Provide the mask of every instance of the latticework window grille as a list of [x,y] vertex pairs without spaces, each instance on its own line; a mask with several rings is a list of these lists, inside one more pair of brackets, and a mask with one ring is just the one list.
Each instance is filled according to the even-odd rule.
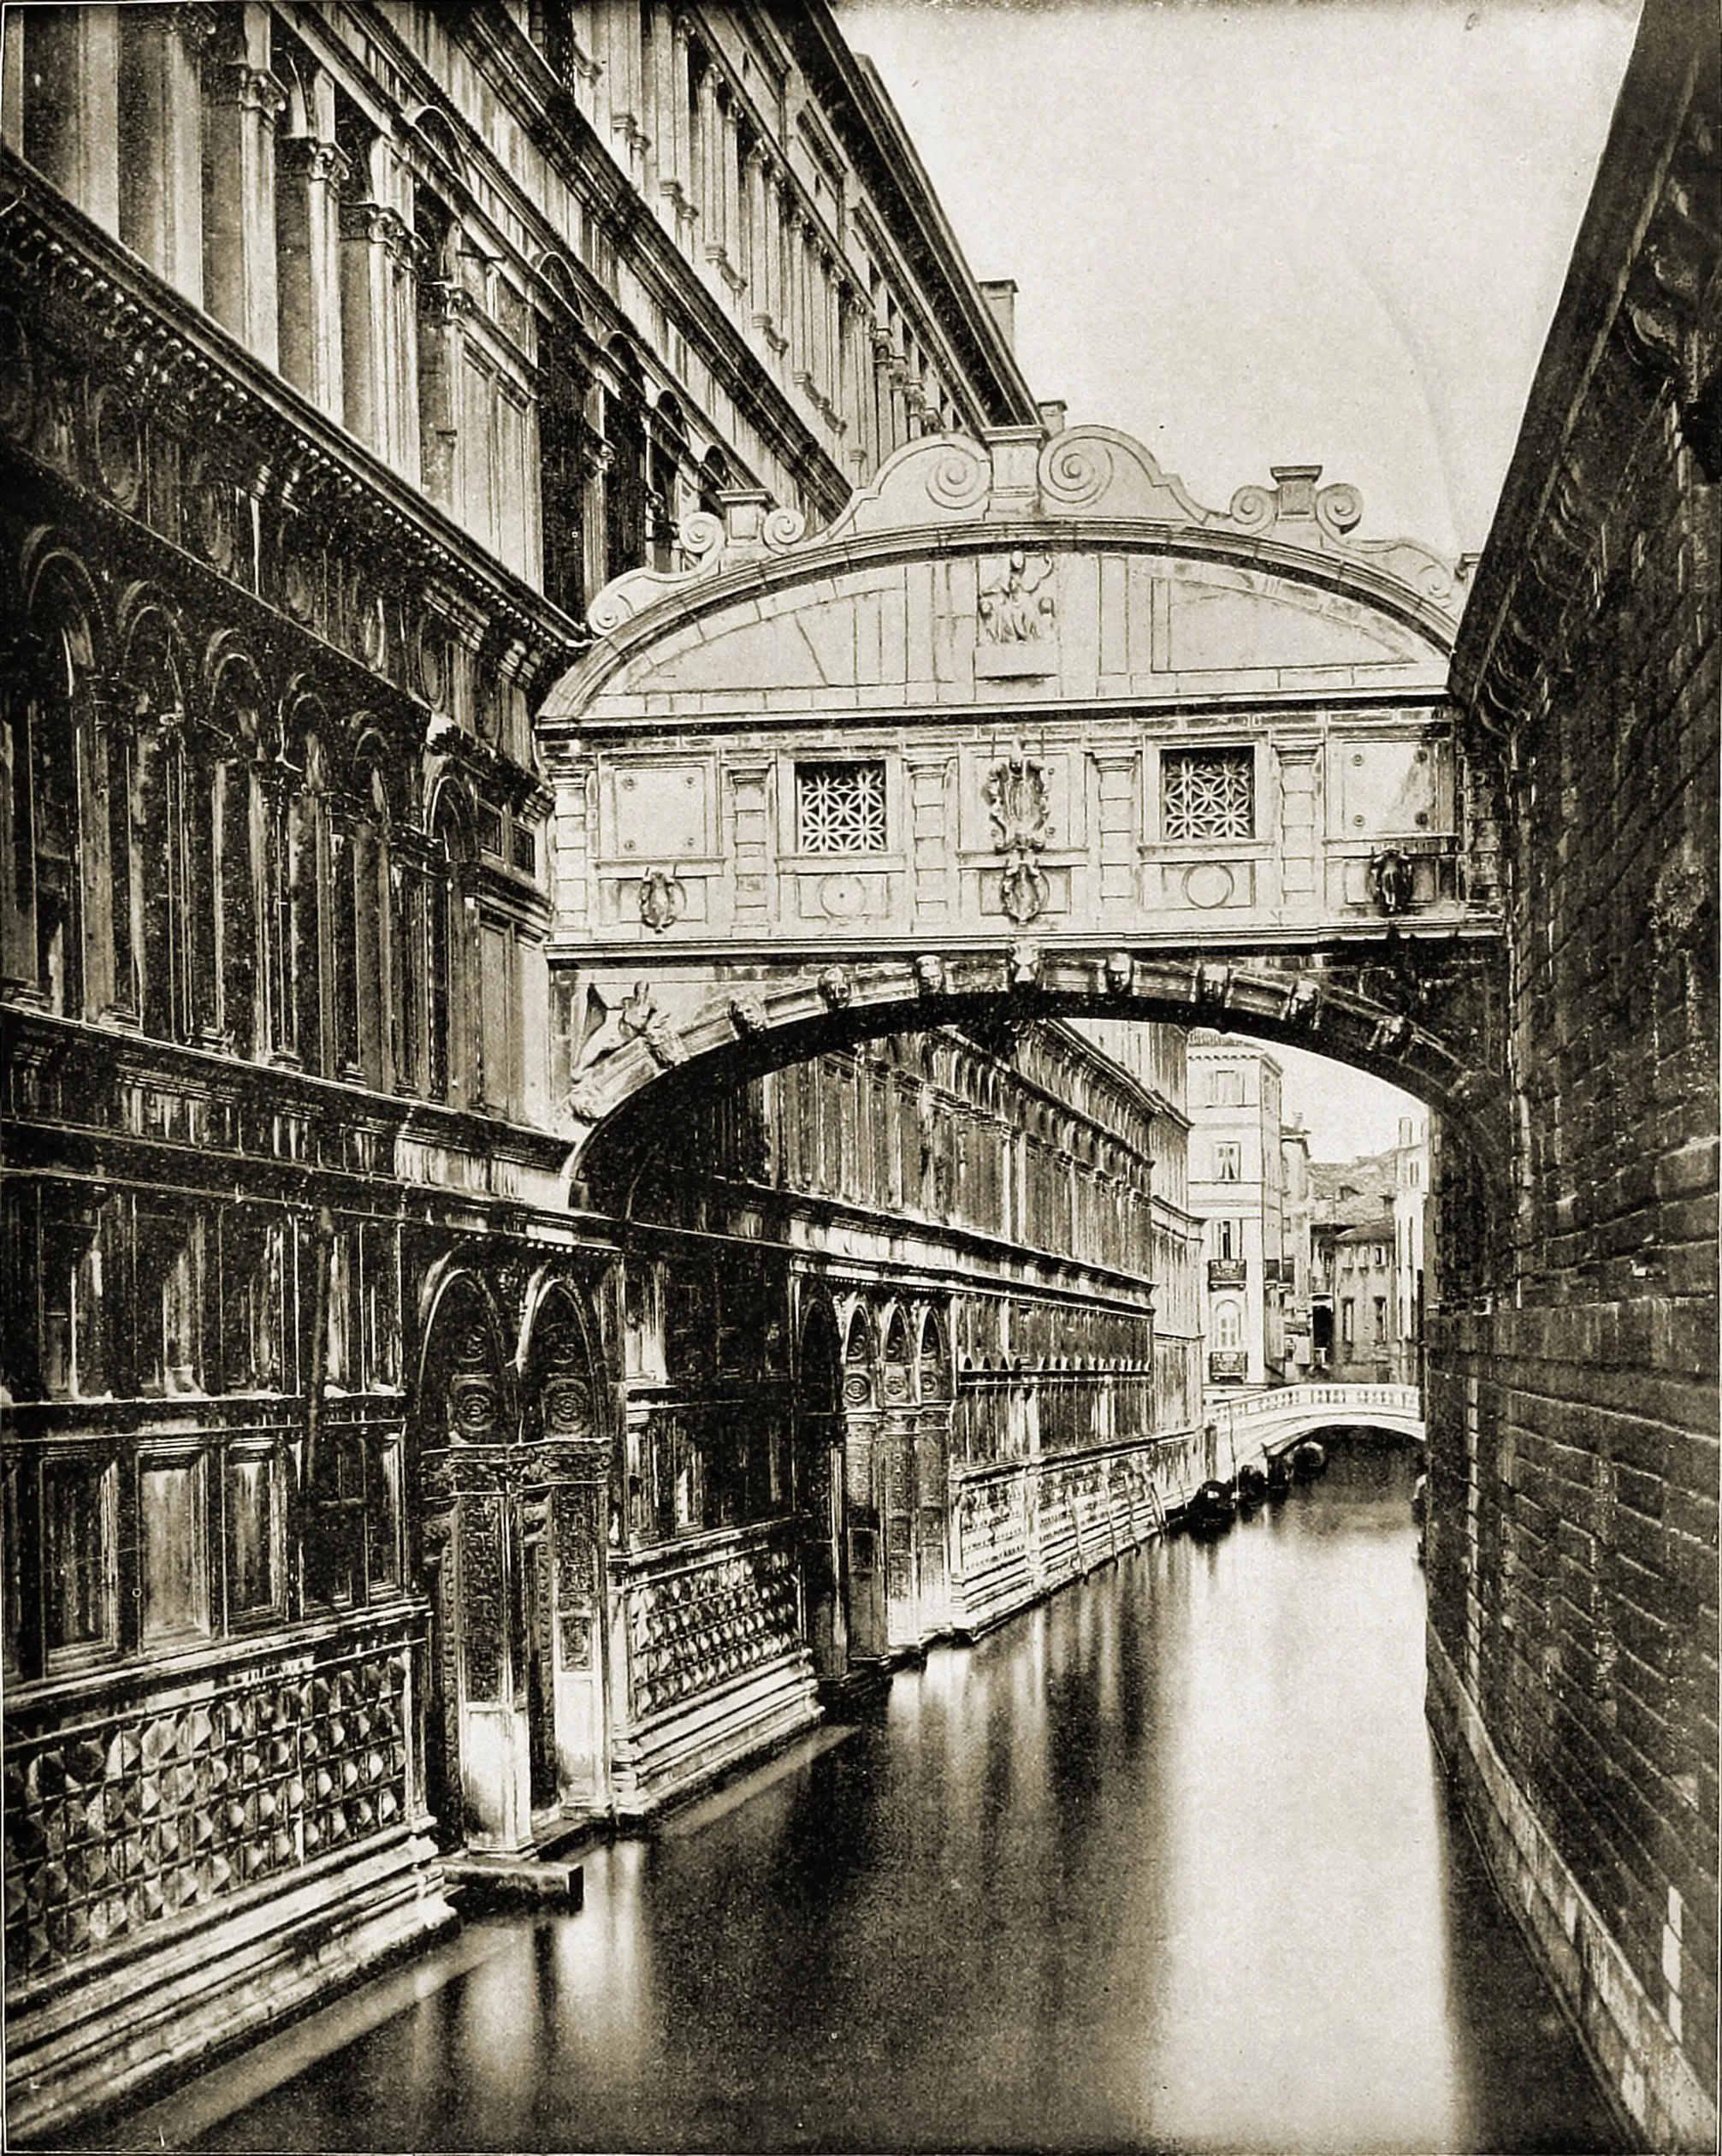
[[1246,749],[1176,751],[1162,755],[1163,836],[1168,839],[1208,840],[1253,837],[1253,752]]
[[886,849],[885,784],[883,762],[800,764],[796,767],[797,846],[802,852],[832,855],[884,852]]

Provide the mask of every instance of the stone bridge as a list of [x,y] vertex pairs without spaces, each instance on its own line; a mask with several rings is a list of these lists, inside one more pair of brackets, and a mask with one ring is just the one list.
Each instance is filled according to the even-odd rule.
[[1421,1444],[1427,1441],[1420,1388],[1398,1384],[1310,1383],[1275,1389],[1246,1396],[1209,1401],[1207,1416],[1216,1430],[1216,1453],[1223,1466],[1229,1459],[1233,1472],[1238,1466],[1260,1462],[1311,1435],[1328,1430],[1384,1430]]
[[1207,511],[1139,445],[1109,429],[925,438],[899,452],[824,532],[748,495],[683,522],[684,570],[633,572],[607,588],[591,609],[598,640],[544,703],[538,738],[557,796],[552,999],[565,1124],[584,1180],[686,1086],[786,1062],[863,1035],[966,1020],[1089,1012],[1210,1024],[1303,1044],[1384,1075],[1437,1107],[1488,1160],[1506,1150],[1496,957],[1500,928],[1493,803],[1456,740],[1445,689],[1460,595],[1452,572],[1410,542],[1358,540],[1358,496],[1296,465]]

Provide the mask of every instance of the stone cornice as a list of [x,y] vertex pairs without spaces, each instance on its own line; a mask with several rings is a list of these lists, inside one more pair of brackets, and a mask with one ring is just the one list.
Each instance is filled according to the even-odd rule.
[[1630,440],[1600,424],[1592,405],[1612,349],[1649,383],[1652,400],[1667,392],[1684,440],[1715,482],[1722,435],[1722,316],[1713,198],[1718,113],[1716,26],[1702,0],[1649,0],[1558,305],[1453,656],[1453,693],[1491,732],[1506,733],[1525,722],[1559,620],[1577,596],[1589,601],[1599,527]]
[[0,264],[32,298],[33,319],[101,372],[109,372],[139,405],[202,442],[222,469],[258,500],[347,527],[354,552],[387,560],[399,573],[437,581],[461,596],[504,640],[529,655],[522,672],[540,679],[570,664],[586,643],[581,629],[482,548],[426,499],[50,188],[10,149],[0,150],[0,178],[9,198],[0,210]]

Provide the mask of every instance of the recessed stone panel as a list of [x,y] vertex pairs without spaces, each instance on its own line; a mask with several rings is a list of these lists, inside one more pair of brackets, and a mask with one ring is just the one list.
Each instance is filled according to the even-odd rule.
[[1330,748],[1329,830],[1334,838],[1417,837],[1452,829],[1451,789],[1443,754],[1436,745],[1409,739],[1361,740],[1336,740]]
[[636,858],[644,866],[670,863],[713,851],[710,770],[703,762],[647,763],[612,767],[607,774],[603,852],[607,856]]
[[1148,868],[1146,887],[1148,903],[1184,913],[1210,914],[1253,906],[1256,902],[1256,863],[1250,859],[1160,861]]

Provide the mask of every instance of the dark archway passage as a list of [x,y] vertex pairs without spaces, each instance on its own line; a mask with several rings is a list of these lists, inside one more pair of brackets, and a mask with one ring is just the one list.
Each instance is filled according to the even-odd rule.
[[223,2118],[221,2076],[139,2127],[177,2126],[210,2147],[279,2147],[284,2139],[360,2148],[1099,2146],[1155,2149],[1506,2151],[1618,2147],[1562,2023],[1541,1990],[1444,1795],[1422,1716],[1423,1601],[1404,1450],[1339,1443],[1328,1475],[1217,1543],[1157,1543],[969,1648],[936,1650],[923,1670],[899,1673],[876,1718],[841,1737],[819,1736],[749,1778],[589,1858],[583,1914],[478,1929],[419,1975],[417,2002],[372,2023],[370,2034],[325,2056],[315,2026],[278,2052],[275,2094]]

